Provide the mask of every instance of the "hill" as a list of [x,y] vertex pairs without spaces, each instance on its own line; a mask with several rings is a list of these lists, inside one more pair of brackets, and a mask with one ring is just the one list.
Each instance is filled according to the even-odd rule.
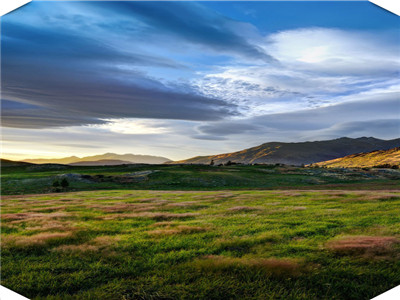
[[74,156],[57,159],[27,159],[23,161],[26,162],[38,164],[48,163],[69,164],[73,164],[81,162],[92,162],[102,160],[109,160],[109,161],[113,160],[117,161],[116,164],[122,164],[119,162],[124,161],[124,163],[134,163],[157,164],[161,164],[170,161],[168,158],[156,156],[146,155],[124,154],[106,153],[106,154],[90,156],[79,158],[81,157]]
[[350,155],[344,157],[322,162],[316,163],[312,165],[316,166],[323,166],[331,168],[344,168],[367,167],[382,166],[391,167],[400,165],[400,146],[392,149],[386,150],[382,150],[374,151],[366,153],[362,153]]
[[4,159],[0,159],[1,168],[2,167],[10,167],[23,166],[27,166],[32,165],[31,163],[15,161]]
[[103,159],[105,160],[89,161],[83,161],[72,163],[68,164],[70,165],[75,166],[101,166],[116,165],[131,164],[133,163],[129,161],[115,160],[109,160]]
[[271,142],[236,152],[215,155],[194,157],[189,159],[172,162],[180,164],[208,164],[213,160],[215,164],[225,163],[229,161],[238,163],[251,164],[257,163],[274,164],[278,163],[282,164],[297,165],[308,164],[330,160],[361,152],[368,152],[378,150],[386,150],[400,146],[400,139],[386,140],[382,140],[371,137],[356,138],[356,139],[344,137],[338,139],[321,141],[289,143],[277,142]]

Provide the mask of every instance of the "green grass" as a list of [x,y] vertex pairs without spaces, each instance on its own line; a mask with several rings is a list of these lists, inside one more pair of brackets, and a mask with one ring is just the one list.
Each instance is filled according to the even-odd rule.
[[[1,284],[30,298],[39,299],[350,299],[369,299],[395,286],[400,284],[400,248],[397,242],[400,237],[400,193],[396,191],[310,191],[304,190],[278,191],[243,190],[239,191],[184,191],[103,190],[21,196],[5,196],[2,200],[2,269]],[[229,179],[244,176],[240,170],[228,176],[230,170],[225,170]],[[180,170],[186,176],[193,176],[193,169]],[[180,176],[171,171],[170,177]],[[151,174],[159,176],[162,172]]]
[[[400,170],[388,170],[334,169],[283,167],[260,165],[249,166],[245,165],[225,166],[191,165],[137,165],[94,167],[52,166],[54,167],[37,165],[24,167],[3,167],[1,177],[2,182],[1,189],[2,195],[44,193],[55,192],[52,184],[58,175],[73,173],[93,176],[97,175],[112,176],[101,181],[70,180],[70,186],[65,191],[128,189],[167,190],[214,190],[237,189],[296,189],[300,188],[319,189],[344,189],[400,189]],[[140,176],[130,181],[121,181],[121,176],[141,171],[157,171],[145,176]]]

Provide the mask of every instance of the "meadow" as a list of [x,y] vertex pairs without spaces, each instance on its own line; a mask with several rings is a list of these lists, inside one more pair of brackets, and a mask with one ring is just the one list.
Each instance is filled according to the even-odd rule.
[[46,194],[2,196],[2,265],[1,284],[32,299],[369,299],[395,286],[400,284],[400,192],[395,190],[230,190],[205,191],[147,190],[124,189],[52,193]]
[[79,191],[123,189],[128,190],[225,190],[272,189],[377,189],[400,189],[400,170],[367,168],[363,169],[352,169],[295,167],[278,165],[242,165],[220,166],[198,165],[139,165],[103,166],[94,166],[90,167],[59,165],[35,165],[2,167],[1,182],[1,195],[50,193],[61,190],[53,186],[54,181],[59,181],[64,178],[68,180],[69,186],[61,191]]

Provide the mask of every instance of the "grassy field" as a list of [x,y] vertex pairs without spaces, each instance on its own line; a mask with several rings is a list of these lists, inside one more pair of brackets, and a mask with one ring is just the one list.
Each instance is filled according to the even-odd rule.
[[400,191],[282,190],[198,191],[101,190],[18,196],[4,196],[2,200],[2,285],[34,299],[274,299],[368,299],[400,284]]
[[130,190],[135,189],[158,190],[215,190],[274,189],[400,189],[400,171],[388,169],[337,169],[286,167],[270,165],[244,165],[222,166],[196,165],[136,165],[93,167],[78,167],[58,165],[31,165],[33,166],[3,167],[1,177],[2,182],[1,189],[2,195],[48,193],[57,191],[52,185],[54,181],[63,178],[67,178],[69,182],[68,188],[62,191],[71,191],[125,189]]

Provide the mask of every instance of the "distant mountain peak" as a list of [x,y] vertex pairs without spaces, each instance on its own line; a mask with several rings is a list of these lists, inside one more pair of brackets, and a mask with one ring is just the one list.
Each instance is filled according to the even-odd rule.
[[46,163],[73,164],[85,162],[91,162],[92,164],[97,161],[106,160],[110,162],[115,162],[115,164],[126,163],[138,163],[157,164],[161,164],[170,161],[170,159],[164,157],[148,155],[124,154],[107,153],[98,155],[88,156],[80,158],[76,156],[72,156],[58,159],[27,159],[23,161],[33,163],[39,164]]

